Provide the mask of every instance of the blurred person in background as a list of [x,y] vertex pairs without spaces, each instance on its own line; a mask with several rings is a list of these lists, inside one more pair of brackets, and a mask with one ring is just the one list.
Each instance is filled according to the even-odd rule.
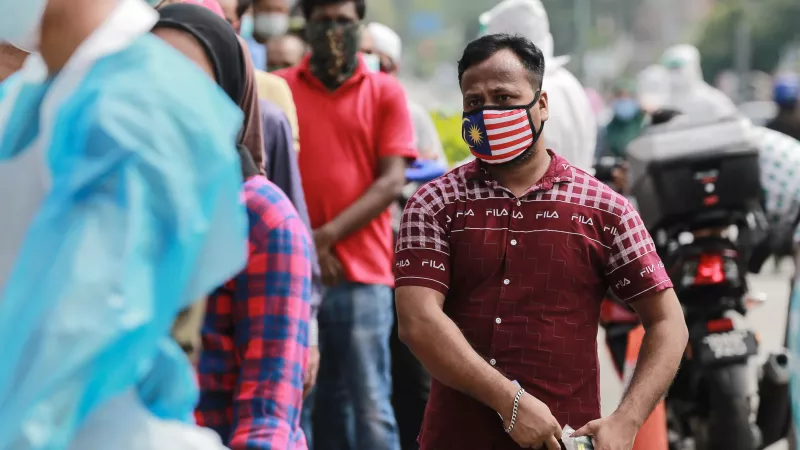
[[281,190],[263,177],[251,154],[263,151],[260,136],[262,131],[258,107],[251,107],[257,100],[252,69],[248,56],[233,30],[223,19],[204,7],[187,4],[176,4],[159,9],[161,17],[153,32],[193,61],[217,83],[245,113],[244,127],[239,135],[239,154],[241,159],[245,201],[249,219],[249,257],[245,270],[216,290],[209,298],[203,333],[204,350],[199,365],[201,396],[196,415],[198,423],[216,431],[232,450],[279,448],[290,450],[308,448],[300,425],[300,413],[303,395],[302,377],[307,359],[312,244],[308,230],[289,200]]
[[[429,112],[421,105],[409,98],[408,105],[414,129],[414,143],[421,159],[434,160],[446,165],[447,161],[438,133]],[[371,37],[372,51],[379,59],[379,71],[397,77],[401,60],[402,50],[402,42],[398,34],[390,28],[382,24],[374,22],[368,25],[365,35]]]
[[577,167],[588,171],[592,166],[596,149],[597,123],[588,99],[580,83],[564,66],[569,61],[568,57],[554,57],[554,42],[549,27],[549,21],[545,8],[540,0],[504,0],[481,17],[486,23],[486,34],[504,33],[523,35],[543,51],[546,63],[543,89],[547,91],[552,104],[551,119],[547,124],[547,147],[553,150]]
[[267,43],[269,39],[287,34],[290,26],[290,12],[296,1],[297,0],[253,0],[253,16],[254,26],[253,35],[255,39],[262,43]]
[[[259,99],[267,100],[278,106],[284,113],[290,122],[295,150],[300,151],[299,133],[296,108],[291,91],[285,80],[266,71],[266,48],[253,39],[251,33],[248,38],[248,30],[246,26],[252,19],[252,0],[235,0],[237,2],[236,17],[228,20],[235,24],[237,20],[241,26],[235,28],[245,42],[246,46],[250,48],[252,57],[256,53],[264,57],[263,68],[257,64],[256,59],[252,59],[255,69],[256,83]],[[221,0],[224,10],[229,11],[228,4],[234,0]],[[253,48],[265,50],[254,52]]]
[[630,83],[621,82],[614,88],[614,97],[611,102],[611,107],[613,115],[606,127],[605,139],[609,156],[620,158],[625,158],[628,144],[641,133],[646,114],[641,107]]
[[[419,449],[418,438],[430,389],[430,376],[422,365],[398,336],[396,309],[391,341],[392,367],[392,401],[399,429],[401,448],[405,450]],[[375,70],[397,77],[402,54],[402,42],[398,34],[385,25],[374,22],[368,25],[362,40],[362,52],[366,54],[365,59],[373,58]],[[446,165],[446,157],[435,126],[429,112],[418,103],[408,98],[408,107],[414,131],[414,144],[421,158],[441,164],[441,169],[434,172],[434,177],[444,172]],[[396,233],[399,229],[399,221],[402,214],[402,206],[396,202],[393,212],[394,216],[393,226]]]
[[668,93],[664,103],[661,107],[681,111],[687,121],[696,122],[704,122],[734,115],[739,112],[731,100],[721,91],[713,87],[704,81],[701,67],[701,56],[699,50],[691,45],[676,45],[666,50],[662,56],[661,63],[668,71]]
[[784,74],[776,77],[773,89],[773,99],[778,107],[778,115],[766,124],[767,128],[783,133],[796,139],[800,140],[800,115],[797,110],[798,100],[800,93],[800,78],[795,74]]
[[[248,51],[244,56],[247,73],[255,76],[255,84],[259,97],[260,124],[263,136],[263,151],[255,159],[263,174],[286,194],[296,209],[302,220],[310,230],[310,222],[301,182],[296,152],[299,151],[299,142],[296,130],[296,112],[290,89],[283,78],[255,69]],[[311,311],[308,360],[304,383],[304,391],[307,395],[315,384],[319,361],[317,314],[321,296],[321,275],[316,253],[312,250],[311,258],[313,279],[311,298]],[[242,3],[235,0],[220,0],[225,19],[234,24],[243,20],[238,15]],[[248,46],[240,36],[240,46]],[[252,84],[247,84],[248,89],[252,88]]]
[[254,30],[255,26],[254,21],[253,0],[219,0],[226,12],[226,17],[230,17],[229,12],[233,3],[236,3],[235,14],[230,21],[239,35],[244,39],[249,50],[255,67],[259,70],[266,70],[266,47],[254,37]]
[[313,439],[325,450],[350,449],[397,450],[399,446],[395,416],[390,402],[391,380],[389,343],[393,320],[392,233],[389,207],[399,196],[405,183],[406,160],[416,158],[405,93],[397,80],[385,74],[370,71],[359,53],[363,20],[366,9],[365,0],[305,0],[302,5],[310,51],[298,66],[274,72],[287,80],[296,101],[303,149],[299,153],[300,168],[324,282],[327,287],[319,313],[321,361],[316,392],[305,406],[313,411]]
[[298,65],[307,51],[306,43],[300,38],[294,35],[289,34],[275,37],[269,40],[267,46],[267,70],[270,72]]
[[4,361],[0,371],[0,448],[96,449],[161,448],[166,441],[175,449],[222,449],[216,435],[195,427],[189,419],[197,397],[193,370],[169,334],[178,312],[202,298],[243,267],[246,214],[239,201],[241,175],[234,139],[241,125],[241,111],[187,60],[149,33],[159,16],[142,0],[33,0],[0,2],[0,40],[31,51],[21,70],[3,83],[0,110],[0,199],[5,212],[0,240],[0,334],[4,343]]

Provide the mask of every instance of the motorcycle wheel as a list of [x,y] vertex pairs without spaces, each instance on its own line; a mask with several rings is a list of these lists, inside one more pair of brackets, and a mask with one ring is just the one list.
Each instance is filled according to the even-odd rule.
[[707,432],[707,445],[697,447],[712,450],[758,450],[761,446],[761,439],[759,429],[752,421],[752,410],[750,397],[739,393],[731,393],[710,385],[710,407]]

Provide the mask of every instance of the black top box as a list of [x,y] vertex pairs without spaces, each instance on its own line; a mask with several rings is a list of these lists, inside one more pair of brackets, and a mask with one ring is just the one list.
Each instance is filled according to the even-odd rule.
[[758,150],[752,138],[752,125],[747,119],[736,117],[703,124],[687,123],[679,117],[665,124],[653,126],[628,146],[629,179],[633,195],[636,199],[641,217],[648,229],[652,230],[684,225],[688,229],[708,226],[713,223],[720,226],[727,217],[743,216],[731,213],[745,213],[761,208],[763,195],[760,179]]

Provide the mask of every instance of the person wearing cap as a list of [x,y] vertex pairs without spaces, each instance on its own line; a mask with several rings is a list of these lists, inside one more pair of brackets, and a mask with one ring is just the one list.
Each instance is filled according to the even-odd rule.
[[[408,103],[409,110],[414,128],[414,140],[421,159],[437,160],[445,165],[447,161],[438,133],[429,113],[423,106],[409,98]],[[379,71],[396,77],[399,69],[402,52],[402,41],[398,34],[387,26],[373,21],[367,27],[367,35],[371,38],[372,50],[379,60]]]
[[786,74],[776,78],[773,90],[773,99],[778,107],[778,114],[765,127],[783,133],[796,139],[800,140],[800,118],[797,112],[798,96],[800,93],[800,80],[796,74]]
[[553,37],[550,31],[548,15],[540,0],[504,0],[480,17],[481,25],[484,34],[517,34],[527,38],[543,51],[546,63],[546,70],[543,87],[548,92],[551,102],[551,118],[547,123],[546,146],[559,154],[575,166],[585,170],[592,168],[596,146],[597,134],[597,124],[587,96],[579,81],[564,66],[570,61],[568,56],[555,57]]

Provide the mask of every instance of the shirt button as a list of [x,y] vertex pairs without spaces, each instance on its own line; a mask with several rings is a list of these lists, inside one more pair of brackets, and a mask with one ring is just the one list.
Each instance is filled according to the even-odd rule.
[[496,364],[496,360],[491,358],[489,362],[491,366],[495,366]]
[[501,318],[496,318],[495,320],[496,324],[501,324],[502,321]]
[[516,239],[512,239],[510,242],[510,243],[512,246],[516,246],[517,245],[517,241]]
[[518,200],[516,204],[517,206],[521,206],[521,201]]
[[510,280],[508,279],[504,279],[503,283],[506,285],[509,285],[510,284]]

